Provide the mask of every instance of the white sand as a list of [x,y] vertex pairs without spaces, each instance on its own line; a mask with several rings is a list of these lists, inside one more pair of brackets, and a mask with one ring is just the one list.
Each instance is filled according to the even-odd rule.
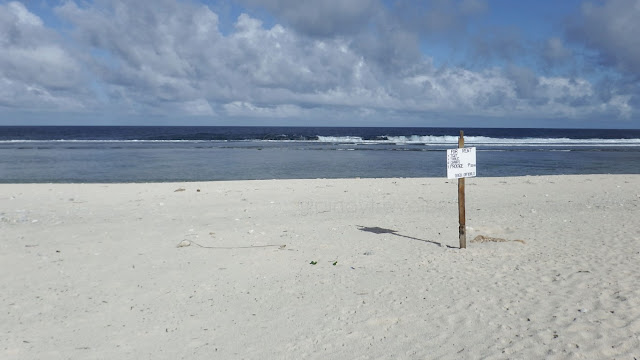
[[[288,180],[163,184],[72,184],[0,185],[0,359],[385,359],[508,359],[640,359],[640,175],[622,176],[576,176],[467,179],[467,222],[470,240],[467,250],[458,250],[456,181],[437,179]],[[477,234],[527,242],[470,242]],[[285,249],[274,247],[216,249],[195,246],[238,247],[256,245],[286,245]],[[183,239],[192,242],[190,247],[176,247]]]

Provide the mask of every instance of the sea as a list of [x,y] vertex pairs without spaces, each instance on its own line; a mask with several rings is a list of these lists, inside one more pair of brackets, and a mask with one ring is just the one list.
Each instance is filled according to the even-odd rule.
[[446,150],[456,148],[461,129],[466,147],[476,147],[476,171],[478,177],[495,177],[576,174],[640,174],[640,130],[585,129],[374,127],[245,127],[230,126],[200,127],[175,126],[1,126],[0,131],[0,183],[98,183],[211,181],[264,179],[446,177]]

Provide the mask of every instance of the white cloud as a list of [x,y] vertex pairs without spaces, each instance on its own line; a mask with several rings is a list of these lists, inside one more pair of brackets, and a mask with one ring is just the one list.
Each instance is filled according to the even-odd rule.
[[288,0],[244,0],[243,2],[255,6],[260,6],[265,8],[294,29],[303,34],[318,37],[332,37],[336,35],[352,34],[361,31],[363,25],[368,24],[380,9],[381,4],[376,0],[334,0],[312,1]]
[[553,37],[548,39],[543,49],[543,56],[546,61],[550,64],[555,64],[560,63],[566,60],[572,56],[571,51],[565,47],[564,43],[559,37]]
[[181,104],[181,109],[183,113],[188,115],[203,116],[212,116],[216,115],[215,111],[214,111],[209,103],[204,99],[194,99],[196,100],[187,101]]
[[[205,5],[189,1],[159,0],[152,2],[128,0],[96,0],[88,3],[68,1],[57,8],[56,14],[69,23],[71,36],[64,39],[20,3],[11,2],[0,11],[0,33],[0,47],[0,106],[29,109],[36,107],[111,112],[117,114],[180,116],[202,116],[216,118],[314,119],[318,121],[356,117],[398,118],[397,114],[421,113],[446,117],[594,117],[602,114],[629,117],[635,115],[632,96],[610,84],[606,96],[585,77],[541,76],[525,65],[508,64],[502,68],[471,69],[460,66],[435,66],[420,50],[420,30],[412,31],[410,26],[398,26],[392,16],[380,16],[380,3],[366,0],[331,7],[321,4],[305,7],[296,2],[272,0],[262,4],[287,19],[287,23],[267,26],[260,20],[247,14],[241,14],[230,31],[221,32],[219,16]],[[485,1],[430,2],[430,7],[450,16],[453,23],[486,10]],[[546,58],[559,60],[572,55],[559,38],[551,38],[547,44]],[[517,48],[518,37],[507,36],[504,47],[508,59]],[[322,25],[304,20],[316,15],[330,20]],[[369,17],[378,16],[372,26]],[[322,16],[312,14],[315,8]]]
[[26,9],[22,3],[14,1],[7,4],[6,9],[9,13],[15,16],[15,20],[17,24],[19,24],[37,27],[42,27],[43,23],[41,19],[37,16],[31,13]]
[[469,18],[482,14],[488,7],[487,2],[482,0],[428,0],[424,1],[398,0],[393,3],[392,12],[398,26],[405,26],[427,35],[445,36],[465,32]]
[[0,95],[0,106],[17,108],[63,110],[78,110],[85,106],[80,98],[87,96],[82,86],[84,80],[81,66],[62,44],[59,36],[53,31],[44,27],[42,20],[37,16],[29,11],[21,2],[10,2],[5,5],[0,5]]
[[258,106],[251,103],[238,101],[225,104],[223,107],[228,115],[245,118],[289,118],[302,116],[305,111],[298,106],[289,104],[273,106]]
[[582,43],[597,52],[602,63],[609,66],[613,66],[640,77],[640,37],[636,34],[640,34],[640,0],[610,0],[597,3],[587,2],[583,3],[579,17],[569,30],[569,35],[572,40]]

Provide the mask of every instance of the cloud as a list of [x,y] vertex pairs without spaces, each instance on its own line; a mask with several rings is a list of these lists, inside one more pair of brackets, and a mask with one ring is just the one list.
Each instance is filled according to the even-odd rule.
[[557,37],[552,37],[547,40],[542,50],[542,54],[545,61],[548,65],[554,65],[561,64],[572,57],[572,52],[566,47],[561,39]]
[[350,43],[351,49],[365,60],[368,66],[374,67],[379,69],[379,71],[389,75],[405,73],[412,70],[417,66],[422,66],[423,56],[419,50],[420,41],[417,35],[404,29],[388,24],[382,23],[377,25],[373,31],[360,34]]
[[184,109],[186,105],[197,101],[197,108],[206,109],[203,89],[208,81],[225,83],[227,77],[211,54],[220,50],[222,38],[218,30],[218,17],[205,6],[166,0],[159,0],[152,3],[125,0],[111,1],[99,0],[92,4],[82,7],[70,1],[56,9],[56,13],[74,25],[73,35],[80,46],[87,49],[85,53],[90,54],[85,60],[99,81],[109,102],[116,102],[122,107],[134,112],[155,111],[161,103],[176,104],[176,109]]
[[612,67],[624,72],[640,77],[640,37],[636,34],[640,34],[640,0],[610,0],[596,3],[588,2],[583,3],[579,17],[573,21],[568,30],[568,36],[572,41],[583,44],[590,49],[596,52],[601,65]]
[[0,106],[58,110],[77,110],[83,108],[83,103],[77,97],[85,97],[81,90],[84,79],[81,66],[62,44],[62,40],[57,33],[45,27],[41,19],[30,11],[20,2],[10,2],[5,5],[0,4],[0,53]]
[[522,99],[528,99],[536,96],[540,80],[536,74],[531,69],[517,66],[510,64],[505,68],[505,76],[512,81],[515,90],[518,97]]
[[238,101],[234,101],[223,106],[227,114],[233,116],[248,118],[288,118],[300,116],[304,113],[304,109],[298,106],[294,105],[261,106],[257,106],[250,103]]
[[444,36],[466,32],[467,25],[470,18],[481,14],[488,9],[487,2],[480,0],[431,0],[418,2],[409,0],[399,0],[394,3],[393,11],[397,23],[401,26],[405,26],[424,35]]
[[603,111],[610,113],[614,109],[613,114],[620,117],[632,118],[637,115],[640,107],[640,39],[637,35],[640,31],[640,0],[610,0],[603,2],[584,2],[581,7],[580,13],[568,23],[566,33],[567,39],[573,43],[586,49],[583,58],[590,71],[594,74],[600,74],[594,82],[594,90],[596,94],[596,99],[607,104],[602,106]]
[[330,37],[353,34],[362,30],[378,12],[380,5],[378,0],[352,0],[348,1],[340,0],[308,1],[292,0],[244,0],[246,4],[263,7],[279,19],[301,34],[316,37]]
[[243,3],[264,8],[278,21],[295,33],[304,37],[327,39],[343,39],[351,44],[351,48],[366,59],[369,64],[381,67],[384,72],[395,71],[412,66],[421,60],[422,37],[429,37],[440,41],[445,38],[465,37],[469,19],[484,13],[488,7],[484,0],[429,0],[420,2],[404,0],[389,1],[371,0],[358,0],[350,1],[336,0],[320,1],[270,0],[242,0]]
[[202,106],[204,100],[213,108],[230,103],[252,103],[259,107],[263,104],[274,106],[300,102],[308,106],[317,106],[332,102],[342,103],[344,99],[334,99],[331,94],[356,91],[363,87],[376,87],[379,81],[374,71],[364,63],[362,56],[353,51],[348,42],[340,39],[309,39],[279,25],[266,29],[260,21],[245,14],[240,15],[236,21],[234,31],[227,36],[223,36],[218,29],[218,18],[208,7],[166,0],[153,3],[125,1],[98,2],[93,6],[83,8],[72,2],[67,3],[56,11],[73,24],[75,29],[74,35],[80,44],[87,47],[94,56],[88,59],[94,72],[99,75],[110,101],[116,102],[134,112],[155,111],[168,103],[182,104],[197,99]]
[[[302,125],[311,118],[317,124],[332,118],[347,122],[353,119],[401,119],[404,115],[413,119],[471,117],[517,118],[521,117],[572,118],[606,116],[628,117],[634,115],[633,83],[624,87],[617,81],[593,83],[583,77],[541,76],[532,68],[515,61],[523,50],[522,39],[518,33],[479,39],[478,56],[511,61],[500,67],[487,61],[484,67],[435,66],[431,58],[421,52],[421,32],[466,32],[464,20],[486,11],[486,3],[479,1],[428,1],[415,16],[422,19],[429,11],[449,18],[419,28],[401,24],[400,10],[413,5],[399,1],[396,8],[381,12],[383,4],[372,1],[309,3],[270,0],[262,4],[286,21],[267,26],[259,18],[246,14],[239,14],[224,34],[220,29],[221,18],[210,7],[193,1],[159,0],[152,2],[128,0],[96,0],[92,2],[65,1],[54,13],[66,22],[64,35],[45,26],[41,20],[19,3],[12,2],[0,9],[0,34],[10,34],[0,38],[0,106],[29,109],[32,104],[58,109],[76,109],[133,118],[146,115],[171,116],[177,119],[190,116],[216,119],[298,119]],[[558,62],[573,55],[560,39],[550,38],[545,58]],[[314,16],[325,19],[323,24],[309,20]]]
[[473,64],[486,65],[495,63],[510,62],[514,62],[526,53],[526,44],[518,30],[514,28],[510,29],[486,29],[478,33],[472,37],[472,59],[469,61]]

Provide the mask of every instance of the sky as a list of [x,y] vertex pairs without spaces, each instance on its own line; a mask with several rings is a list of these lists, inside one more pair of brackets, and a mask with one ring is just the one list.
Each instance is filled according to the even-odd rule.
[[495,0],[145,0],[0,1],[0,125],[212,125],[491,127],[617,128],[640,129],[640,0],[545,0],[529,1]]

